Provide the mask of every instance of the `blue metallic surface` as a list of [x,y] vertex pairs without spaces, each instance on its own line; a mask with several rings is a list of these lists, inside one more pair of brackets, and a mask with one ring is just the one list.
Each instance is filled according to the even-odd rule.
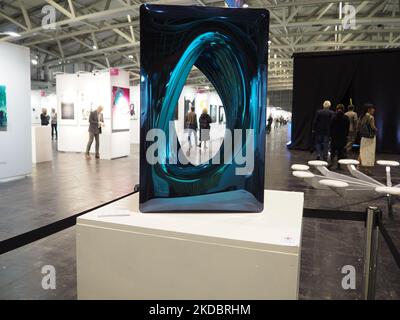
[[[238,211],[258,212],[263,210],[265,152],[265,115],[266,103],[268,35],[269,15],[268,11],[260,9],[232,9],[186,6],[142,5],[141,10],[141,115],[140,208],[141,212],[178,211]],[[177,157],[176,152],[167,137],[165,149],[159,150],[160,164],[150,165],[146,159],[146,151],[152,142],[146,141],[146,135],[149,130],[155,128],[163,130],[169,136],[169,122],[174,120],[174,111],[186,80],[193,65],[200,69],[213,85],[220,97],[225,109],[227,129],[254,129],[254,171],[246,175],[235,175],[237,153],[233,153],[232,163],[218,164],[206,163],[196,166],[181,163],[171,164],[171,159]],[[243,148],[251,140],[233,141]],[[224,142],[217,156],[224,155]]]

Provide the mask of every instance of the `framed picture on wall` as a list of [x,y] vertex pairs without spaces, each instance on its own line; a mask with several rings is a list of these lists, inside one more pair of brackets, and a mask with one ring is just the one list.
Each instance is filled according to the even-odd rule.
[[4,85],[0,85],[0,131],[7,131],[8,125],[8,114],[7,105],[6,86]]
[[212,122],[213,123],[217,122],[217,106],[215,105],[210,105],[210,115]]
[[223,106],[219,106],[219,124],[222,124],[226,122],[225,115],[225,111]]
[[174,120],[178,120],[179,114],[179,105],[178,102],[175,108],[174,116]]
[[75,107],[74,103],[68,102],[61,102],[61,120],[75,120]]
[[68,91],[61,94],[61,96],[58,113],[59,113],[60,123],[64,125],[77,125],[78,116],[78,112],[77,108],[78,102],[77,98],[78,92],[73,92]]
[[130,105],[130,92],[129,88],[125,88],[113,86],[112,89],[112,132],[121,131],[129,131],[130,127],[131,112]]
[[87,93],[82,91],[83,92],[79,92],[78,97],[79,95],[79,100],[78,102],[80,111],[79,112],[79,119],[80,125],[89,125],[89,122],[88,122],[90,114],[94,109],[94,104],[92,100]]

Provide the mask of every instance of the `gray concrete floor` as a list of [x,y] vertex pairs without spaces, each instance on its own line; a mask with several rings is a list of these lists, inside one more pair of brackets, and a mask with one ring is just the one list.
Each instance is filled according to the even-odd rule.
[[[138,147],[133,147],[130,157],[109,161],[105,160],[86,162],[80,154],[55,153],[54,163],[39,164],[34,168],[32,177],[0,185],[0,239],[4,239],[92,207],[129,192],[138,181]],[[362,286],[364,226],[359,222],[326,220],[305,218],[303,226],[302,253],[300,283],[300,299],[360,299]],[[0,256],[0,299],[76,299],[75,227],[73,227],[34,243]],[[285,127],[272,132],[267,141],[266,188],[282,190],[305,191],[306,207],[363,211],[369,202],[363,202],[359,199],[344,200],[335,194],[328,191],[318,191],[305,187],[301,182],[290,175],[290,165],[297,162],[304,163],[313,157],[308,152],[288,151],[285,146],[287,136]],[[384,242],[380,238],[380,246],[376,298],[381,299],[400,299],[400,273]],[[353,265],[356,270],[356,290],[342,290],[341,283],[343,276],[340,269],[345,265]],[[41,285],[43,275],[41,271],[44,265],[53,265],[56,270],[56,290],[44,290]],[[395,220],[386,220],[389,231],[400,249],[400,206],[396,204]],[[384,179],[384,171],[379,169],[374,173],[378,179]],[[379,155],[380,158],[399,159],[398,155]],[[384,206],[380,200],[373,203]]]

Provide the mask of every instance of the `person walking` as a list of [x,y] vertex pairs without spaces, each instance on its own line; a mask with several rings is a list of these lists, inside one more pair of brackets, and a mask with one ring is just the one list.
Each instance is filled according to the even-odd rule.
[[204,143],[204,147],[206,150],[207,146],[207,141],[211,140],[210,139],[210,125],[212,121],[211,117],[210,116],[207,112],[207,108],[204,108],[202,113],[199,119],[200,131],[200,141],[199,146],[201,149],[201,145],[203,141]]
[[191,111],[186,114],[185,119],[185,129],[187,132],[188,139],[189,143],[189,147],[190,149],[192,147],[191,136],[193,132],[195,139],[195,145],[199,144],[198,143],[197,133],[198,125],[197,120],[197,116],[195,112],[195,107],[191,105],[190,109]]
[[335,114],[332,110],[330,110],[331,105],[330,101],[326,100],[323,104],[323,109],[318,110],[314,119],[312,129],[315,141],[315,150],[317,154],[317,159],[327,161],[328,156],[329,146],[330,132],[331,122]]
[[50,118],[47,114],[47,110],[46,108],[42,108],[42,112],[40,116],[41,122],[41,126],[45,126],[49,125]]
[[52,107],[51,118],[51,130],[52,140],[54,139],[54,135],[57,141],[58,138],[57,123],[57,114],[55,109],[53,108]]
[[269,115],[267,122],[267,127],[266,129],[268,135],[271,131],[273,120],[272,115]]
[[98,106],[96,110],[91,112],[89,118],[89,130],[88,128],[89,136],[89,140],[87,144],[86,153],[86,159],[89,160],[91,159],[90,155],[90,151],[94,138],[95,140],[95,158],[98,159],[100,158],[99,151],[100,145],[99,136],[102,132],[102,127],[104,127],[104,121],[102,112],[103,110],[103,106]]
[[339,160],[345,158],[345,148],[349,131],[350,121],[348,117],[344,113],[344,104],[339,104],[336,108],[336,113],[332,121],[330,130],[331,138],[331,160],[330,167],[333,166],[334,160],[337,155],[337,168],[340,169],[340,165]]
[[360,119],[358,125],[358,131],[361,137],[360,149],[360,153],[359,157],[360,165],[365,171],[368,174],[372,174],[372,170],[375,164],[376,144],[376,135],[378,130],[375,124],[375,120],[374,116],[375,112],[375,107],[371,104],[366,104],[364,107],[364,115]]
[[353,144],[355,143],[357,136],[357,128],[358,116],[356,112],[353,110],[355,109],[354,105],[348,105],[348,110],[345,114],[349,120],[349,131],[347,139],[347,143],[345,148],[348,155],[351,152]]
[[277,118],[279,117],[275,118],[274,122],[275,126],[274,124],[274,129],[277,129],[279,125],[279,118]]

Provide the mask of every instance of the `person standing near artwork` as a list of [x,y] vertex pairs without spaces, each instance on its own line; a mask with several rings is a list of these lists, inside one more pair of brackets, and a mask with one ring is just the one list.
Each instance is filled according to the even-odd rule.
[[207,146],[206,142],[210,140],[210,125],[212,121],[211,117],[210,116],[207,112],[207,108],[204,108],[201,115],[199,119],[200,129],[200,141],[199,146],[201,149],[201,145],[204,140],[204,147],[206,150]]
[[273,120],[272,115],[269,115],[267,122],[267,124],[266,131],[268,135],[271,131]]
[[353,145],[356,140],[357,134],[357,126],[358,118],[357,114],[354,110],[354,105],[348,105],[348,110],[345,114],[348,118],[350,122],[349,127],[349,131],[347,139],[346,150],[348,154],[351,152],[352,148]]
[[329,166],[330,168],[333,164],[336,156],[337,156],[337,169],[340,169],[340,165],[339,160],[344,159],[345,157],[345,148],[349,131],[350,121],[348,117],[344,113],[344,104],[339,104],[336,108],[336,114],[332,120],[330,132],[331,136],[331,162]]
[[330,101],[326,100],[323,104],[323,109],[318,110],[314,119],[313,126],[312,130],[315,138],[315,148],[317,155],[317,160],[327,161],[329,148],[329,144],[331,123],[333,118],[335,114],[332,110],[330,110],[331,105]]
[[187,132],[189,144],[190,149],[192,147],[191,136],[193,132],[195,139],[195,144],[196,146],[198,142],[197,133],[198,126],[197,121],[197,116],[195,112],[195,107],[189,103],[190,105],[190,112],[186,114],[185,119],[185,127],[184,127]]
[[42,108],[42,112],[40,116],[41,122],[41,126],[47,126],[49,125],[50,117],[51,116],[47,115],[47,110],[46,108]]
[[372,174],[372,170],[375,164],[376,142],[376,134],[378,130],[375,125],[375,121],[374,117],[375,111],[375,107],[369,103],[364,106],[364,115],[360,119],[358,125],[358,131],[360,134],[361,138],[359,159],[361,167],[364,168],[367,174]]
[[54,140],[54,135],[57,141],[58,138],[57,123],[57,114],[55,108],[52,108],[51,117],[51,130],[52,140]]
[[102,132],[102,127],[104,127],[104,121],[102,112],[103,110],[103,106],[98,106],[96,110],[91,112],[89,118],[89,130],[88,128],[89,135],[89,139],[86,150],[86,159],[89,160],[91,159],[90,155],[90,151],[93,141],[94,139],[95,141],[95,158],[98,159],[100,158],[99,151],[100,145],[99,136]]

